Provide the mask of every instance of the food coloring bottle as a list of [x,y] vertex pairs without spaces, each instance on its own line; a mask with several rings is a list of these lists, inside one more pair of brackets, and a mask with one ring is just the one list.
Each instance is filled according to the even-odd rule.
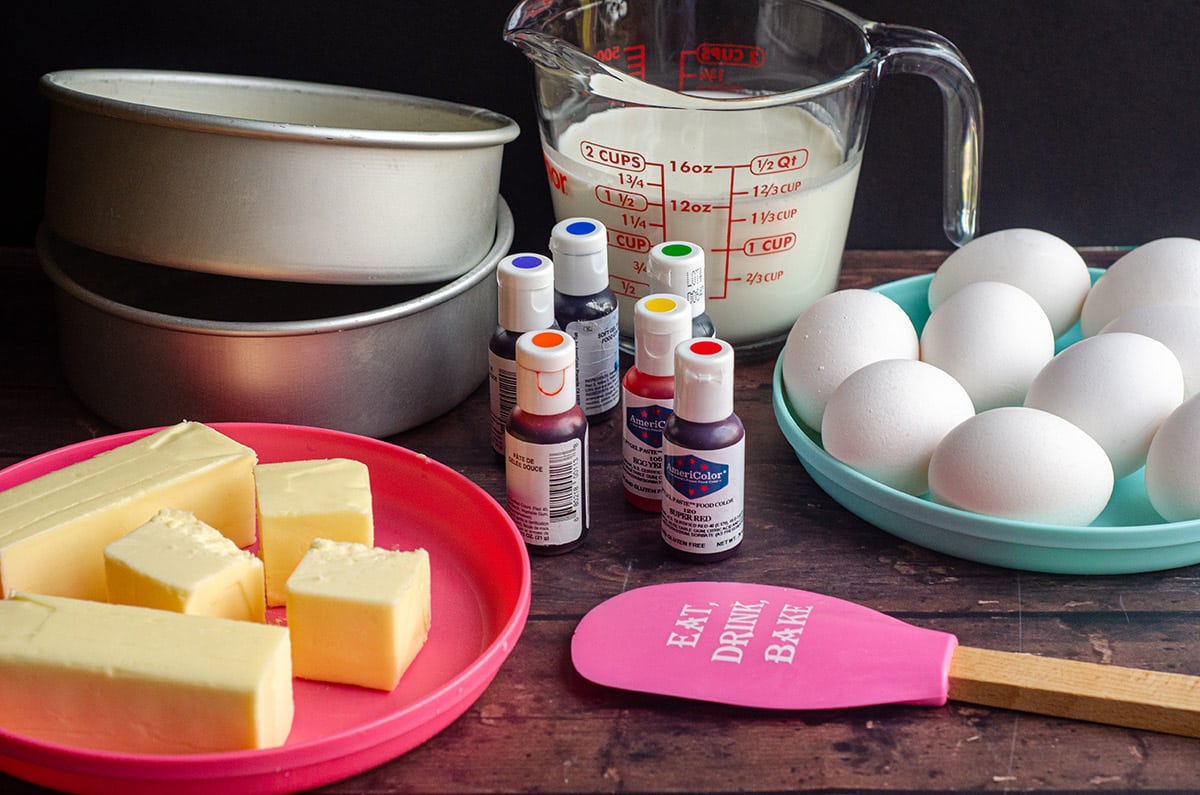
[[607,230],[601,222],[588,218],[566,218],[553,227],[549,246],[554,261],[555,277],[555,316],[560,328],[572,336],[576,344],[577,377],[576,382],[577,401],[590,421],[601,421],[615,412],[620,400],[620,348],[617,299],[608,284]]
[[589,530],[588,477],[588,421],[575,399],[575,343],[571,336],[560,329],[525,332],[517,341],[516,360],[518,368],[516,405],[508,418],[505,446],[507,509],[531,553],[552,554],[566,553],[579,545]]
[[714,562],[732,556],[742,541],[744,522],[744,427],[733,410],[733,385],[734,355],[732,347],[722,339],[688,339],[675,349],[675,410],[664,431],[661,533],[665,544],[680,557],[691,562]]
[[691,243],[680,241],[669,241],[652,246],[648,261],[649,288],[651,293],[666,293],[684,297],[690,303],[692,315],[692,337],[713,337],[717,334],[712,321],[705,311],[705,254],[702,248]]
[[516,343],[521,334],[530,331],[556,327],[554,312],[553,261],[539,254],[520,253],[504,257],[497,267],[498,307],[498,325],[489,342],[489,384],[490,394],[491,444],[496,454],[502,457],[504,453],[505,430],[511,410],[515,404],[517,388]]
[[674,406],[674,359],[676,346],[692,336],[692,313],[687,301],[678,295],[654,294],[641,298],[634,306],[634,364],[627,371],[622,381],[622,462],[624,495],[633,506],[648,511],[661,512],[663,431]]

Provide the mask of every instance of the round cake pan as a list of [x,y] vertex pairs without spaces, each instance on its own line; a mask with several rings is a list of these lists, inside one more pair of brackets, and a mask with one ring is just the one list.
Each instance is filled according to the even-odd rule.
[[54,284],[60,352],[65,378],[84,404],[116,426],[129,429],[170,424],[183,420],[275,422],[322,427],[381,438],[414,427],[456,407],[487,378],[487,342],[496,325],[496,267],[511,245],[514,231],[510,209],[501,198],[489,252],[461,277],[436,285],[333,285],[255,280],[174,269],[122,259],[84,249],[55,236],[44,223],[36,240],[40,264]]
[[493,240],[503,149],[520,132],[515,122],[502,114],[450,102],[379,91],[277,79],[202,73],[116,69],[81,69],[43,74],[39,85],[51,104],[44,219],[56,235],[88,249],[138,261],[248,278],[329,283],[427,283],[460,276],[485,256]]

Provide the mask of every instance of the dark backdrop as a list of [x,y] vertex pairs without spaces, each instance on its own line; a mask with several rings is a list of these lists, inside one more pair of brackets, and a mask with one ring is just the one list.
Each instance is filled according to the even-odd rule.
[[[1200,1],[1186,0],[845,0],[844,6],[868,18],[929,28],[956,42],[974,69],[981,89],[985,115],[980,232],[1025,225],[1053,232],[1075,245],[1132,245],[1169,234],[1200,237],[1200,159],[1193,150],[1200,135],[1200,94],[1193,37],[1200,26]],[[441,98],[494,109],[517,119],[523,134],[506,149],[501,189],[517,217],[517,247],[542,249],[552,220],[533,117],[530,69],[524,57],[500,38],[509,3],[499,0],[276,0],[209,0],[198,2],[131,0],[17,0],[0,11],[0,132],[4,172],[0,173],[0,245],[30,245],[41,211],[47,108],[35,85],[43,72],[79,67],[136,67],[212,71],[337,83]],[[941,99],[930,80],[899,75],[886,80],[876,103],[848,246],[856,248],[945,248],[941,229]]]

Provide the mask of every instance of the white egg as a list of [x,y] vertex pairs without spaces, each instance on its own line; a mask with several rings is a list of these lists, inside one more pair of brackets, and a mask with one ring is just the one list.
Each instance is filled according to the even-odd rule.
[[931,496],[935,502],[978,513],[1022,521],[1057,525],[1086,526],[1096,519],[1111,498],[1115,478],[1107,456],[1098,443],[1072,423],[1050,413],[1026,407],[1002,407],[977,414],[952,429],[933,452],[929,470]]
[[1200,305],[1166,304],[1153,304],[1127,310],[1104,326],[1099,333],[1118,331],[1139,333],[1162,342],[1175,354],[1182,368],[1185,388],[1184,400],[1200,392]]
[[910,318],[895,301],[877,292],[860,289],[845,289],[825,295],[811,305],[798,317],[789,333],[782,355],[782,378],[788,400],[801,421],[814,430],[819,430],[826,403],[834,390],[851,373],[865,365],[878,360],[896,358],[917,359],[919,352],[918,336]]
[[1005,282],[981,281],[965,285],[938,305],[931,313],[920,336],[920,358],[946,371],[963,385],[978,411],[1003,406],[1020,405],[1034,377],[1055,354],[1055,337],[1049,320],[1038,302],[1023,290]]
[[1136,307],[1165,303],[1200,305],[1200,240],[1176,237],[1159,239],[1144,244],[1123,255],[1110,266],[1091,288],[1081,310],[1080,329],[1084,337],[1095,335],[1108,323],[1125,312]]
[[924,494],[928,489],[928,465],[934,449],[951,428],[974,414],[974,408],[966,390],[948,374],[933,365],[910,359],[890,359],[871,363],[850,374],[833,392],[826,404],[821,427],[823,447],[833,457],[876,481],[913,495]]
[[1161,425],[1149,448],[1144,475],[1146,493],[1153,508],[1167,521],[1184,521],[1200,519],[1200,396],[1182,403]]
[[947,298],[967,284],[979,281],[1001,281],[1023,289],[1037,300],[1050,320],[1055,339],[1069,330],[1079,318],[1082,306],[1091,286],[1091,278],[1086,263],[1076,249],[1059,237],[1044,231],[1025,228],[1013,228],[994,232],[975,238],[949,255],[937,269],[929,285],[929,307],[934,310]]
[[1084,339],[1066,348],[1047,364],[1031,384],[1024,405],[1050,412],[1066,419],[1093,437],[1108,454],[1117,479],[1138,470],[1144,463],[1151,440],[1165,418],[1182,402],[1184,387],[1182,370],[1178,360],[1164,344],[1144,335],[1126,332],[1113,332]]

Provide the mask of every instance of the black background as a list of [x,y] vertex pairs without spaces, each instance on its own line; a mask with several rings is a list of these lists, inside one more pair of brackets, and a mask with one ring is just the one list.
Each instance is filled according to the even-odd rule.
[[[866,18],[933,29],[958,45],[976,74],[985,108],[980,233],[1019,225],[1045,229],[1076,245],[1134,245],[1162,236],[1200,237],[1200,160],[1193,149],[1200,135],[1199,67],[1194,41],[1200,25],[1200,1],[1188,0],[845,0],[844,6]],[[207,2],[27,0],[5,4],[0,31],[3,169],[0,173],[0,245],[30,245],[41,213],[47,106],[36,85],[40,74],[58,69],[90,67],[165,68],[267,76],[341,84],[440,98],[493,109],[515,118],[523,133],[506,148],[501,189],[517,217],[516,249],[543,250],[552,219],[533,115],[531,69],[524,56],[500,37],[511,4],[497,0],[286,1],[214,0]],[[913,75],[886,78],[875,104],[848,246],[852,248],[947,248],[941,228],[942,99],[931,81]]]

